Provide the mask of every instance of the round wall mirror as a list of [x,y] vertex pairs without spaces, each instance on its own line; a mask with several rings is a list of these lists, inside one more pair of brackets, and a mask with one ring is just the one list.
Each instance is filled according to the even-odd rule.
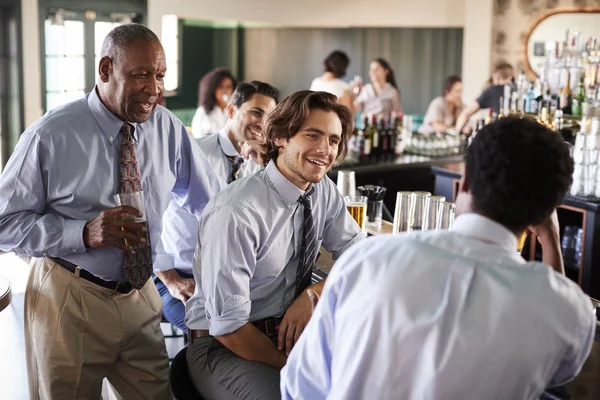
[[554,10],[538,18],[532,26],[525,40],[525,59],[531,72],[538,76],[545,65],[546,55],[550,52],[554,51],[555,41],[566,41],[566,30],[576,31],[580,33],[580,43],[584,46],[589,37],[595,37],[600,39],[600,9],[592,9],[590,10]]

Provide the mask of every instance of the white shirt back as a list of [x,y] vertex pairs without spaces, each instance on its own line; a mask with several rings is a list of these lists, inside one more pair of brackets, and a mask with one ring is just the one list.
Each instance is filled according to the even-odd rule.
[[457,218],[451,231],[433,231],[372,238],[349,249],[333,267],[318,305],[306,329],[295,346],[282,373],[282,399],[401,399],[405,400],[438,399],[536,399],[547,387],[559,385],[573,378],[579,371],[591,348],[595,330],[595,318],[591,301],[575,283],[540,263],[527,263],[516,253],[517,237],[501,225],[474,213]]
[[321,91],[330,93],[336,95],[339,99],[343,97],[345,91],[349,90],[349,84],[341,79],[336,79],[328,81],[325,80],[321,77],[317,77],[311,82],[310,90],[315,91]]

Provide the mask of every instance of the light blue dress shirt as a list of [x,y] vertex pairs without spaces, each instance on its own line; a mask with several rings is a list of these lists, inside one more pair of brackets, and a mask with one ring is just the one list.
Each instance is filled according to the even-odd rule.
[[[200,219],[199,232],[199,241],[194,257],[195,295],[186,303],[186,325],[192,329],[208,329],[212,335],[223,335],[236,331],[248,322],[282,315],[294,301],[297,269],[299,261],[303,229],[303,207],[298,200],[304,192],[282,175],[273,161],[265,169],[249,177],[236,181],[211,199]],[[350,246],[365,237],[346,209],[343,198],[332,181],[326,176],[319,182],[314,184],[314,190],[312,194],[313,216],[318,245],[322,245],[336,258]]]
[[[0,179],[0,250],[27,254],[34,257],[51,256],[63,258],[106,280],[122,280],[123,251],[113,247],[86,248],[83,239],[83,229],[86,222],[96,218],[102,211],[116,206],[115,196],[119,190],[121,134],[122,121],[107,110],[94,90],[83,98],[49,112],[27,129],[21,137]],[[134,124],[135,148],[145,200],[145,211],[148,223],[153,255],[164,252],[161,240],[162,216],[173,193],[179,203],[198,216],[211,196],[219,190],[219,184],[204,155],[180,121],[170,111],[158,105],[147,122]]]
[[536,399],[548,387],[565,383],[576,375],[590,352],[595,330],[595,317],[591,301],[576,284],[545,265],[535,262],[528,263],[516,254],[517,241],[515,235],[499,224],[476,214],[467,214],[457,218],[450,231],[436,231],[384,236],[370,239],[349,249],[334,266],[312,318],[291,353],[281,375],[282,399],[401,399],[405,400],[480,399]]
[[[184,209],[173,199],[170,203],[163,217],[163,230],[162,237],[165,253],[157,255],[154,271],[163,271],[175,268],[182,272],[192,274],[193,257],[198,237],[198,219]],[[216,135],[206,136],[197,140],[217,178],[221,188],[226,187],[233,166],[226,156],[240,156],[223,129]],[[240,168],[238,179],[248,176],[260,170],[260,166],[250,159],[245,161]]]

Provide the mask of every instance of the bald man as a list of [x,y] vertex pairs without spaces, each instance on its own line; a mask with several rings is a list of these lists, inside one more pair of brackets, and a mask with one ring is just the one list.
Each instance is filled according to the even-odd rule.
[[[178,119],[157,103],[164,90],[163,80],[166,70],[164,51],[156,35],[142,25],[128,24],[116,28],[109,33],[102,47],[97,86],[83,98],[51,111],[24,132],[0,179],[0,249],[33,256],[25,298],[25,333],[30,393],[30,399],[51,399],[100,398],[102,380],[106,377],[121,397],[128,399],[169,399],[167,354],[160,326],[163,302],[151,278],[153,257],[161,248],[161,218],[170,198],[174,197],[187,210],[198,217],[210,196],[218,191],[219,185],[202,152]],[[116,194],[142,192],[145,202],[139,209],[117,205]]]

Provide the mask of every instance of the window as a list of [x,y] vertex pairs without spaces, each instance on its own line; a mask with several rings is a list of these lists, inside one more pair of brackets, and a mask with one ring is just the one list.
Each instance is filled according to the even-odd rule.
[[65,20],[60,24],[47,19],[45,23],[45,60],[46,82],[46,110],[50,110],[68,102],[82,97],[85,93],[85,76],[84,23],[80,21]]
[[176,15],[163,15],[162,20],[162,25],[161,40],[165,53],[167,68],[167,72],[164,79],[165,91],[169,92],[173,92],[178,89],[179,73],[179,62],[178,39],[178,27],[179,22]]

